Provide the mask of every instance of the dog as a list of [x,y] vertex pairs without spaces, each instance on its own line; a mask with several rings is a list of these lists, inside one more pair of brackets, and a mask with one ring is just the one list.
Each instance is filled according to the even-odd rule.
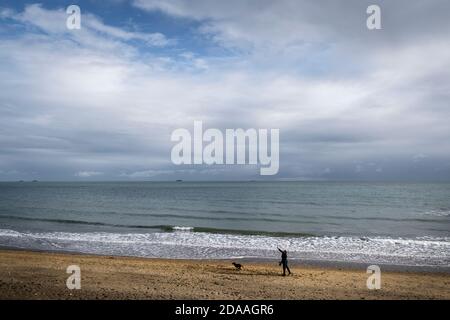
[[242,265],[234,262],[232,263],[237,270],[240,270],[244,267]]

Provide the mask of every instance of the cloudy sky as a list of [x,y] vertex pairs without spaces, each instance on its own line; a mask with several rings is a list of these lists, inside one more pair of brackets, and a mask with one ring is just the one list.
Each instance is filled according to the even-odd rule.
[[[179,127],[192,130],[194,120],[202,120],[205,128],[280,128],[280,169],[278,175],[264,179],[361,180],[450,180],[450,2],[446,0],[390,1],[270,0],[140,0],[42,1],[38,4],[26,1],[4,0],[0,4],[0,180],[172,180],[176,179],[199,180],[260,179],[258,166],[177,166],[171,163],[170,152],[174,144],[170,139],[171,132]],[[66,7],[75,3],[81,7],[81,30],[66,29]],[[382,30],[367,30],[367,7],[370,3],[381,6]]]

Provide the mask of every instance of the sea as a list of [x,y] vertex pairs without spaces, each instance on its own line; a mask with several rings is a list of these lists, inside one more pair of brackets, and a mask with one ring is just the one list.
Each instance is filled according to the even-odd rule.
[[450,183],[342,182],[265,182],[199,182],[176,181],[170,182],[0,182],[0,246],[7,248],[155,258],[204,259],[279,259],[278,247],[287,250],[290,261],[304,261],[371,264],[405,267],[425,267],[448,272],[450,268]]

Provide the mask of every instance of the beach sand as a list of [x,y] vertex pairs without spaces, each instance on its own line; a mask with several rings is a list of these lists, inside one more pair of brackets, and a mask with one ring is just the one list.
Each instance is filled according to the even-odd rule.
[[[176,260],[97,256],[73,254],[48,253],[8,250],[0,250],[0,299],[450,299],[450,277],[449,273],[405,272],[382,272],[381,290],[368,290],[366,286],[367,275],[365,269],[345,269],[304,266],[291,266],[294,275],[282,277],[277,261],[244,263],[244,269],[240,271],[235,270],[230,261],[202,260]],[[66,280],[69,276],[65,270],[70,265],[78,265],[81,269],[81,290],[67,290]]]

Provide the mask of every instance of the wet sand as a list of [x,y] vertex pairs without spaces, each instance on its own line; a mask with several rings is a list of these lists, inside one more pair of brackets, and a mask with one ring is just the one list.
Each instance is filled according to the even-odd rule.
[[[232,266],[230,261],[204,260],[176,260],[97,256],[8,250],[0,250],[0,299],[450,299],[450,273],[416,272],[382,272],[381,290],[368,290],[366,286],[367,275],[365,269],[352,269],[291,265],[292,275],[283,278],[276,259],[272,262],[242,262],[245,268],[239,272]],[[70,275],[65,272],[68,265],[78,265],[81,269],[81,290],[69,290],[66,286],[66,280]]]

